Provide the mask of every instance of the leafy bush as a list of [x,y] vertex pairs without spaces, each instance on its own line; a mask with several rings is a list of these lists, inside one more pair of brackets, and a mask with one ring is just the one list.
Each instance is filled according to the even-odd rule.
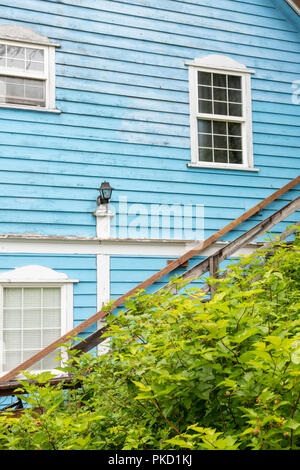
[[[300,366],[300,347],[299,286],[300,280],[299,241],[297,237],[293,244],[277,243],[276,248],[267,254],[262,250],[231,263],[225,278],[207,280],[215,287],[213,299],[205,299],[202,290],[184,285],[180,279],[174,279],[178,289],[176,295],[167,290],[152,294],[141,293],[127,302],[125,311],[109,318],[111,347],[108,353],[99,357],[93,354],[72,355],[68,365],[62,370],[74,374],[74,383],[81,381],[81,388],[65,390],[60,386],[54,389],[47,384],[49,374],[41,374],[38,378],[43,387],[23,382],[28,395],[22,398],[30,406],[20,418],[0,418],[0,449],[187,449],[245,450],[300,449]],[[37,415],[36,406],[44,411]]]

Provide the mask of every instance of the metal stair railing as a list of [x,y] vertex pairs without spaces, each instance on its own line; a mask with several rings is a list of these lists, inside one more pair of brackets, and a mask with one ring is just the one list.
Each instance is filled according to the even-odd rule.
[[[68,341],[93,324],[107,316],[110,312],[125,303],[124,301],[139,291],[148,287],[171,272],[202,251],[206,248],[210,246],[224,235],[260,211],[269,204],[300,183],[300,176],[298,176],[291,181],[237,218],[208,238],[194,247],[150,277],[111,303],[109,309],[104,307],[79,325],[71,330],[31,357],[4,375],[0,379],[0,383],[11,380],[22,371],[27,369],[55,350],[58,345]],[[94,346],[94,333],[91,338],[87,337],[83,343],[88,344],[91,350]],[[299,202],[299,197],[284,207],[293,206],[293,213],[296,209],[295,208]],[[273,216],[277,214],[276,222],[272,226],[282,220],[278,214],[279,210]],[[213,268],[212,263],[209,267],[210,260],[204,260],[208,263],[206,271]],[[80,350],[85,350],[82,344]],[[78,345],[74,346],[78,349]],[[98,337],[98,343],[100,342]]]

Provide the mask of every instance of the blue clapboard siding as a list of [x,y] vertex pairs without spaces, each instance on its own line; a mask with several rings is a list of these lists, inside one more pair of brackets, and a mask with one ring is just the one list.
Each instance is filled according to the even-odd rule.
[[[161,256],[148,257],[144,256],[111,256],[110,262],[111,266],[111,282],[110,280],[111,300],[116,299],[130,290],[146,279],[154,274],[167,265],[167,260],[174,260],[174,257],[168,257],[168,258]],[[151,293],[156,291],[167,283],[172,278],[179,277],[187,268],[177,268],[176,270],[154,283],[146,289],[146,293]],[[189,261],[189,268],[201,261],[204,257],[195,257]],[[199,287],[202,283],[199,281],[194,281],[187,287]],[[121,309],[116,309],[115,313],[116,313]]]
[[[300,149],[300,106],[292,103],[292,83],[300,78],[300,32],[297,24],[286,15],[284,2],[267,0],[220,0],[213,4],[208,0],[183,1],[157,0],[82,1],[20,0],[0,0],[0,23],[14,23],[29,27],[61,44],[56,53],[57,107],[63,112],[59,114],[0,108],[0,233],[33,233],[55,235],[94,236],[97,189],[105,178],[115,189],[112,202],[118,213],[118,198],[126,195],[129,204],[143,204],[150,211],[150,204],[203,204],[205,208],[205,237],[209,236],[299,174]],[[212,53],[229,55],[257,72],[252,77],[254,160],[258,173],[240,171],[188,168],[190,156],[188,76],[185,62]],[[263,216],[269,215],[299,193],[295,188],[263,212]],[[262,219],[261,213],[224,238],[231,239]],[[280,231],[300,216],[295,215],[275,227]]]
[[[129,257],[127,256],[111,256],[111,281],[110,285],[111,295],[111,300],[116,299],[158,271],[166,266],[167,260],[174,260],[174,257],[154,256],[156,257],[136,256]],[[145,290],[146,293],[153,293],[165,285],[172,278],[180,277],[187,268],[177,268],[176,270],[159,280]],[[208,271],[199,279],[197,279],[188,284],[181,292],[184,292],[185,289],[198,288],[206,284],[205,280],[209,275]],[[204,257],[197,256],[190,260],[188,268],[190,268],[203,260]],[[229,264],[237,262],[232,258],[221,263],[220,270],[224,270]],[[124,306],[120,306],[122,307],[115,310],[113,314],[117,314],[120,309],[124,310]]]
[[[0,257],[0,272],[10,271],[15,268],[28,265],[41,265],[66,274],[71,279],[76,279],[80,282],[74,284],[74,327],[94,314],[97,308],[96,291],[96,256],[88,255],[80,255],[38,254],[32,253],[26,254],[6,254],[2,253]],[[94,330],[92,326],[91,329],[81,334],[82,337]]]

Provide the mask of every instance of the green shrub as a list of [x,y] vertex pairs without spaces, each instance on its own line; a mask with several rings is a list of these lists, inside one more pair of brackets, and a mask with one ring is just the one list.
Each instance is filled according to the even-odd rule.
[[[72,355],[71,361],[64,370],[74,374],[74,382],[81,380],[80,389],[64,390],[60,387],[52,388],[47,383],[48,374],[38,377],[45,386],[41,388],[31,384],[24,384],[29,395],[23,398],[30,406],[20,418],[0,418],[0,449],[148,449],[275,450],[300,449],[300,366],[300,300],[299,287],[300,281],[299,238],[292,245],[281,243],[267,257],[263,250],[232,263],[225,278],[207,280],[216,287],[212,300],[203,302],[203,294],[199,288],[189,288],[176,278],[178,292],[174,294],[167,290],[152,294],[141,293],[127,302],[125,311],[108,319],[110,326],[111,350],[98,358],[93,354]],[[39,416],[32,410],[38,406],[45,411]]]

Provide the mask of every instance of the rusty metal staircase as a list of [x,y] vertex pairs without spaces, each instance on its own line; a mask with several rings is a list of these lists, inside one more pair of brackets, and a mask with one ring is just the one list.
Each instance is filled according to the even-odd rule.
[[[153,275],[111,303],[109,308],[104,306],[102,309],[73,329],[27,360],[20,364],[12,370],[4,375],[0,379],[0,396],[13,395],[15,387],[19,386],[17,380],[11,381],[17,376],[19,372],[27,369],[55,350],[58,345],[68,341],[98,321],[103,319],[118,307],[120,307],[131,296],[135,294],[140,290],[146,288],[184,264],[193,257],[200,254],[204,249],[209,247],[227,233],[235,228],[240,224],[259,212],[265,207],[293,188],[300,183],[300,176],[298,176],[255,206],[202,242],[196,245],[193,249],[188,251]],[[231,242],[226,244],[202,261],[186,271],[181,276],[183,280],[192,280],[208,272],[214,277],[215,276],[221,262],[233,255],[238,250],[243,247],[274,226],[285,219],[290,215],[300,209],[300,195],[294,199]],[[103,341],[102,334],[108,328],[105,326],[83,340],[71,347],[82,352],[86,352],[92,349]],[[67,387],[70,378],[64,377],[59,377],[51,380],[54,385],[64,379]],[[285,239],[297,229],[287,230],[281,234],[280,238]],[[170,287],[169,283],[162,288]],[[295,225],[300,226],[300,221]]]

